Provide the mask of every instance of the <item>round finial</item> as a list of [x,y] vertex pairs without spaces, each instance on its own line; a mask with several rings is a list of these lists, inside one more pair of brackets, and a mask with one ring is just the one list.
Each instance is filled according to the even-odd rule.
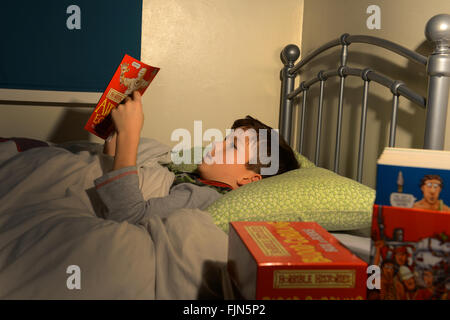
[[450,14],[440,14],[433,17],[427,22],[425,30],[425,35],[428,40],[436,43],[437,46],[450,46]]
[[291,44],[289,44],[284,48],[282,52],[282,56],[285,62],[288,63],[292,64],[297,60],[300,55],[300,50],[297,45]]

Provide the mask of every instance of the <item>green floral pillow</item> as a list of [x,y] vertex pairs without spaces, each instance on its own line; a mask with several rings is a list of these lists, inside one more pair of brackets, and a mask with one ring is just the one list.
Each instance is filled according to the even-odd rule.
[[[280,175],[264,179],[260,181],[245,185],[226,194],[207,208],[217,225],[226,232],[228,232],[229,222],[242,220],[249,221],[315,221],[329,231],[354,230],[371,227],[372,209],[375,197],[375,190],[361,184],[348,178],[343,177],[327,169],[317,167],[305,157],[295,152],[296,157],[302,168],[293,170]],[[195,165],[182,165],[176,165],[188,171],[196,169]]]
[[228,222],[241,220],[250,221],[314,221],[330,231],[363,229],[371,226],[372,208],[375,197],[375,190],[323,168],[315,167],[304,167],[297,170],[293,170],[278,176],[267,178],[241,187],[226,194],[207,208],[217,225],[228,233]]

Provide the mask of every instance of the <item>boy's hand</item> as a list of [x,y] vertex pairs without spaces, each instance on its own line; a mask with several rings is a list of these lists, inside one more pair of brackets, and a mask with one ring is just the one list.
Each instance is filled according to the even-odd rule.
[[141,95],[138,91],[134,91],[132,97],[133,98],[126,98],[125,102],[119,105],[111,111],[111,116],[118,134],[125,133],[128,135],[135,137],[139,137],[143,126],[144,118],[142,107]]

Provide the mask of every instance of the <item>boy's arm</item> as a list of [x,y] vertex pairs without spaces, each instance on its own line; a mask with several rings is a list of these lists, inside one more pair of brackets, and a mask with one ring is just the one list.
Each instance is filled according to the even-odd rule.
[[136,161],[140,135],[142,129],[144,118],[142,106],[141,96],[139,92],[135,91],[132,96],[132,99],[127,98],[124,104],[121,104],[110,112],[117,132],[113,171],[118,170],[125,167],[136,166]]
[[139,135],[135,135],[124,132],[125,133],[118,133],[117,139],[116,150],[116,154],[114,158],[113,171],[118,170],[125,167],[136,166],[137,153],[138,149],[139,141]]
[[212,189],[188,184],[180,184],[173,189],[167,197],[156,198],[145,201],[139,188],[139,178],[136,162],[139,140],[143,122],[143,116],[141,100],[139,92],[133,92],[133,98],[113,109],[111,115],[117,131],[116,142],[116,150],[114,160],[113,170],[94,181],[96,191],[100,198],[107,208],[106,218],[120,222],[125,221],[131,223],[145,225],[148,217],[154,215],[165,217],[175,210],[181,208],[197,208],[204,209],[221,195]]
[[118,216],[116,219],[140,221],[145,213],[146,204],[142,196],[139,186],[138,172],[136,165],[137,152],[140,138],[140,134],[143,124],[143,115],[141,97],[140,93],[135,90],[131,98],[127,98],[124,103],[111,111],[112,120],[115,126],[115,132],[111,138],[108,138],[104,145],[104,153],[114,156],[114,162],[112,170],[94,181],[97,192],[113,216]]
[[139,188],[139,179],[138,172],[136,167],[127,167],[109,172],[94,181],[96,193],[105,206],[106,210],[103,215],[105,219],[121,222],[126,221],[133,224],[145,226],[153,215],[162,218],[167,217],[178,209],[185,208],[195,208],[204,210],[222,195],[213,189],[186,183],[179,184],[172,188],[167,196],[158,198],[152,198],[145,201]]

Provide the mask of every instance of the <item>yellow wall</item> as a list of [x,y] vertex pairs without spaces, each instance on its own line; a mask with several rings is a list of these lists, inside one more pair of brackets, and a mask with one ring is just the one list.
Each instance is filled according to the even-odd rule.
[[[142,135],[155,138],[170,145],[176,145],[169,138],[175,128],[185,128],[193,132],[193,120],[203,120],[203,131],[209,128],[225,129],[231,125],[234,119],[250,114],[273,126],[278,126],[279,94],[280,90],[279,71],[282,66],[279,56],[282,49],[288,43],[300,44],[301,34],[303,0],[283,0],[282,4],[272,0],[210,0],[206,1],[166,0],[143,0],[142,46],[142,61],[162,68],[144,96],[145,121]],[[96,93],[76,93],[63,95],[57,92],[31,92],[19,90],[1,90],[0,95],[0,136],[24,136],[53,141],[82,140],[101,141],[82,129],[92,109],[69,106],[73,102],[88,102],[95,105],[99,97]],[[5,104],[4,100],[47,101],[53,105]],[[61,107],[61,101],[68,103]]]
[[[353,34],[365,34],[386,38],[427,55],[431,50],[425,42],[424,28],[428,19],[437,13],[450,12],[450,2],[446,0],[393,0],[285,0],[281,2],[270,0],[210,0],[206,1],[164,0],[143,0],[142,61],[162,68],[144,96],[145,123],[142,135],[155,138],[172,146],[178,143],[170,141],[170,136],[175,128],[185,128],[193,132],[193,120],[203,120],[203,131],[209,128],[225,129],[237,118],[250,114],[274,127],[278,127],[279,95],[280,91],[279,72],[282,66],[279,58],[281,49],[288,43],[301,44],[302,56],[318,46],[347,32]],[[0,88],[0,136],[22,136],[52,141],[85,140],[100,142],[98,138],[85,131],[83,127],[101,93],[66,93],[42,91],[6,90]],[[370,66],[393,78],[398,78],[426,96],[426,77],[424,68],[385,50],[352,43],[349,52],[349,64],[359,67]],[[371,186],[375,185],[376,160],[388,139],[391,99],[389,91],[372,83],[369,105],[365,167],[363,182]],[[361,97],[360,79],[347,78],[342,146],[344,154],[341,159],[340,173],[355,178],[356,169]],[[401,98],[397,137],[397,147],[422,147],[425,112]],[[335,137],[337,98],[326,98],[324,108],[330,113],[324,117],[321,164],[332,169]],[[372,4],[381,6],[381,30],[368,30],[366,26],[367,7]],[[337,68],[337,60],[331,61],[326,53],[310,65],[315,75],[320,68]],[[313,160],[314,153],[315,125],[311,124],[307,126],[306,154]],[[327,82],[326,90],[337,89],[338,84],[337,79]],[[450,150],[450,129],[446,133],[445,148]],[[89,108],[74,104],[81,102],[88,103]],[[316,99],[310,101],[310,105],[317,106]],[[450,111],[446,122],[450,128]],[[308,114],[315,119],[314,111]],[[31,103],[8,101],[31,101]],[[32,101],[44,101],[37,104]]]
[[[430,53],[431,47],[425,40],[424,30],[427,21],[436,14],[450,12],[450,2],[446,0],[393,0],[305,0],[301,51],[303,56],[315,48],[345,33],[370,35],[387,39],[426,55]],[[360,68],[370,67],[393,79],[402,80],[411,88],[426,96],[427,83],[425,67],[398,56],[384,49],[362,44],[350,44],[348,65]],[[392,100],[392,95],[388,89],[371,82],[369,101],[363,183],[375,187],[376,160],[388,142]],[[362,82],[361,78],[347,77],[345,90],[343,135],[341,145],[343,154],[340,159],[340,173],[355,179],[358,153],[360,112],[362,99]],[[423,148],[425,111],[400,96],[400,106],[396,139],[396,147]],[[338,78],[326,82],[325,90],[335,92],[334,97],[325,99],[324,104],[323,132],[320,165],[333,169],[336,130]],[[308,81],[310,74],[316,75],[320,69],[338,69],[340,46],[333,50],[323,54],[313,61],[301,78]],[[306,126],[307,140],[305,153],[314,160],[315,140],[315,125],[318,100],[312,98],[309,102],[309,117],[315,122]],[[366,20],[371,15],[365,12],[369,5],[378,5],[381,10],[381,30],[369,30],[366,25]],[[450,150],[450,112],[448,114],[445,148]],[[318,84],[311,90],[318,93]]]

